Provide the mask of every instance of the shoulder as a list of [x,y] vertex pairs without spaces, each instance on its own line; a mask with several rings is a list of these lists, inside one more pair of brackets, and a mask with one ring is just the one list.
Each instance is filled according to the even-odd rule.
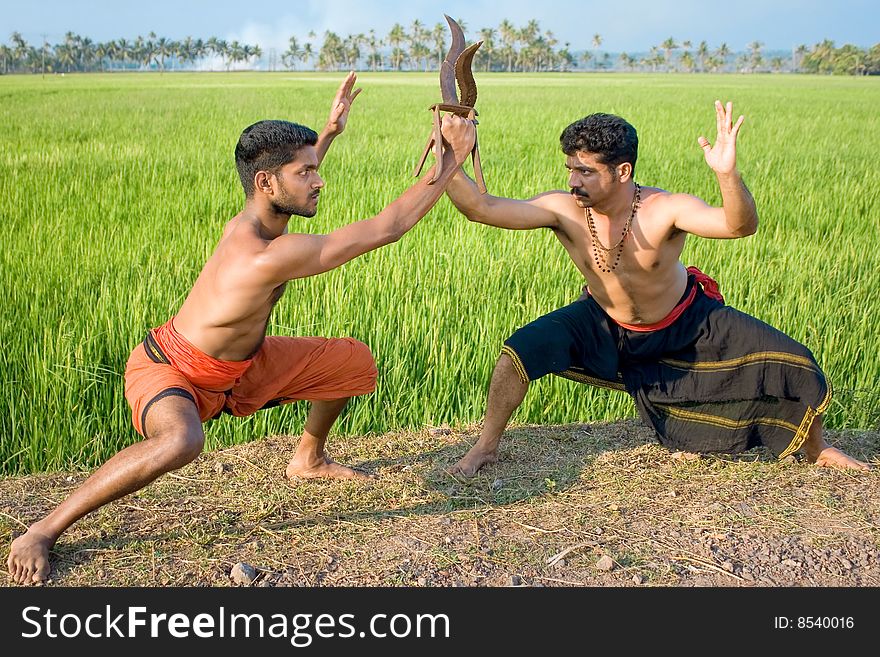
[[701,199],[690,194],[669,192],[660,188],[642,186],[641,191],[641,207],[645,213],[653,216],[673,218],[682,212],[699,207],[705,207],[706,203]]
[[559,211],[575,206],[570,193],[562,190],[551,190],[539,194],[526,200],[532,204],[550,210]]
[[263,251],[272,242],[261,236],[257,223],[240,216],[237,216],[228,222],[224,230],[222,241],[232,248],[235,251],[243,254]]
[[223,236],[215,249],[213,258],[221,263],[221,269],[231,273],[238,277],[242,276],[246,277],[271,264],[271,251],[270,247],[274,240],[267,240],[262,237],[256,226],[244,219],[235,218],[226,225]]
[[661,188],[641,185],[639,193],[640,197],[640,203],[642,207],[656,206],[661,207],[668,203],[675,194],[669,192]]

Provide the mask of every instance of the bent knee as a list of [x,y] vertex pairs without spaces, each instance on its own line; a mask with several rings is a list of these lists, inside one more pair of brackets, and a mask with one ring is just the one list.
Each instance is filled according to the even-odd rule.
[[502,376],[513,379],[518,379],[521,384],[528,385],[530,381],[528,374],[522,361],[516,351],[507,345],[505,345],[496,363],[493,377]]
[[162,445],[161,453],[171,467],[180,467],[196,459],[203,451],[205,439],[203,431],[199,428],[170,432],[153,438]]
[[364,343],[353,338],[346,339],[351,348],[351,353],[349,361],[349,365],[351,370],[361,376],[375,380],[377,376],[378,372],[375,360],[370,348]]
[[376,364],[373,355],[369,346],[359,340],[352,338],[345,338],[352,350],[352,359],[359,362]]

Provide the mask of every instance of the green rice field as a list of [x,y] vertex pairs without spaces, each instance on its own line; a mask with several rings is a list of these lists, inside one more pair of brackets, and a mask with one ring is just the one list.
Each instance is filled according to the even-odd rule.
[[[263,118],[286,118],[321,129],[342,73],[142,74],[0,77],[0,190],[3,236],[0,252],[0,472],[7,474],[94,466],[137,438],[123,394],[123,368],[133,346],[177,310],[227,222],[244,203],[232,156],[241,129]],[[720,194],[695,139],[702,133],[714,141],[714,99],[733,100],[735,112],[747,115],[739,143],[739,166],[758,204],[761,224],[755,237],[734,241],[688,240],[683,260],[717,278],[728,303],[771,323],[811,348],[836,389],[826,423],[835,428],[880,427],[880,316],[880,120],[880,79],[776,75],[478,74],[481,152],[489,193],[520,198],[567,185],[557,137],[568,123],[596,110],[620,114],[638,127],[641,147],[636,180],[720,203]],[[481,419],[490,374],[503,340],[519,326],[577,297],[584,282],[550,231],[510,232],[470,223],[445,199],[401,241],[318,277],[292,282],[275,311],[269,332],[284,335],[354,336],[372,347],[381,373],[377,392],[350,405],[336,431],[347,436],[410,427],[460,425]],[[412,183],[411,172],[431,129],[428,106],[440,98],[435,74],[363,74],[348,129],[332,147],[320,172],[328,183],[315,219],[292,218],[291,232],[323,232],[374,214]],[[514,422],[541,423],[602,421],[636,414],[628,396],[549,377],[534,384]],[[207,425],[209,448],[302,429],[305,404],[266,411],[244,420],[227,417]]]

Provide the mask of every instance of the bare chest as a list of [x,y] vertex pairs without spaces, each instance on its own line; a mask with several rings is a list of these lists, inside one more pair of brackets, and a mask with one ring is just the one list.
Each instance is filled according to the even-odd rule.
[[589,221],[586,217],[580,221],[572,220],[558,237],[576,265],[588,281],[607,279],[631,278],[652,275],[677,262],[684,244],[684,234],[653,223],[636,215],[631,222],[613,224]]

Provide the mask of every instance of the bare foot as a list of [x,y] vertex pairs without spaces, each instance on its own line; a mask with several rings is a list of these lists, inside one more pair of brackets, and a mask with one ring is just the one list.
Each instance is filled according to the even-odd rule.
[[497,451],[485,452],[474,446],[461,460],[447,470],[451,475],[456,476],[472,477],[485,465],[497,462],[498,458]]
[[34,584],[47,580],[50,570],[48,555],[49,550],[54,543],[52,539],[30,528],[25,534],[17,538],[12,542],[7,563],[8,571],[13,581],[19,584]]
[[868,464],[860,461],[849,456],[838,449],[833,447],[825,447],[814,460],[807,458],[818,467],[829,467],[845,469],[869,470],[873,468]]
[[364,473],[342,465],[325,456],[323,462],[319,462],[315,464],[309,464],[295,460],[291,460],[286,469],[286,475],[289,480],[297,478],[308,478],[359,479],[372,479],[373,477]]

